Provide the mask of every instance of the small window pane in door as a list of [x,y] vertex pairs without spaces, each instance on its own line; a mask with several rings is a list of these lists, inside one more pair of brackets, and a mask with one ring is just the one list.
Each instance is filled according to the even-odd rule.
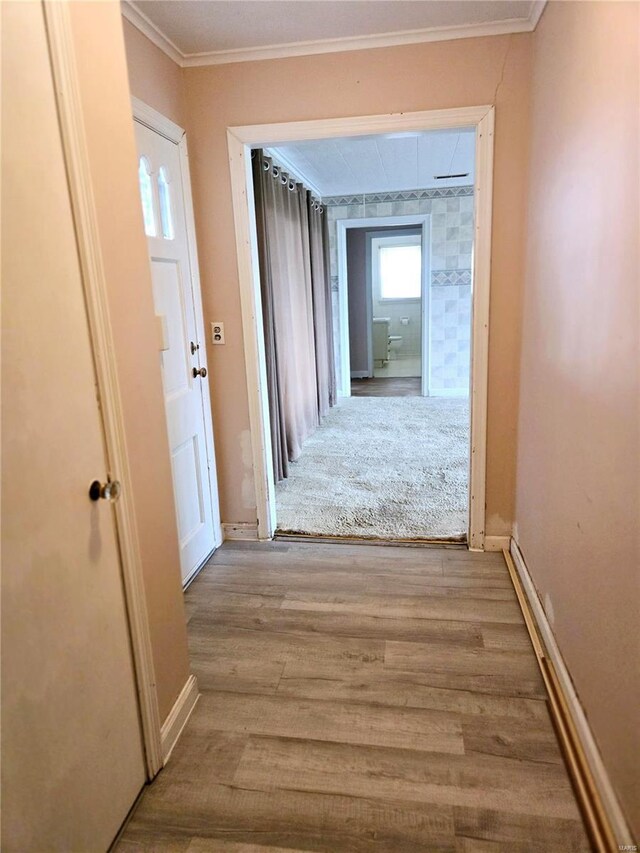
[[159,171],[158,181],[158,185],[160,204],[160,211],[163,237],[170,240],[174,239],[174,230],[171,203],[170,188],[165,168],[161,167]]
[[406,245],[404,246],[381,246],[379,250],[379,270],[381,295],[382,299],[419,299],[421,295],[421,245]]
[[153,193],[151,178],[151,168],[147,157],[140,157],[138,174],[145,232],[146,236],[152,237],[156,236],[156,219],[154,210]]

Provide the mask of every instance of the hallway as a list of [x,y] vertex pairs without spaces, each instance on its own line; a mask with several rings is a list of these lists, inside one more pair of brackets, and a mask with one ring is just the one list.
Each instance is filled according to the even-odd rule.
[[186,592],[191,659],[202,696],[170,762],[145,793],[118,846],[117,850],[226,851],[310,850],[321,851],[473,851],[504,850],[546,853],[589,850],[571,786],[547,712],[543,684],[502,555],[461,550],[278,542],[226,543]]

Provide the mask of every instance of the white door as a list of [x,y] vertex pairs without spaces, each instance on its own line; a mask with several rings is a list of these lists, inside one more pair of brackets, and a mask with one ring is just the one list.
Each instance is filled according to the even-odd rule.
[[145,232],[147,236],[152,276],[154,301],[163,339],[161,355],[163,381],[180,549],[182,578],[185,584],[221,542],[216,477],[199,280],[196,267],[194,235],[188,235],[188,224],[192,219],[185,191],[189,178],[181,158],[179,145],[137,120],[135,126],[139,158],[139,175]]
[[145,782],[145,765],[113,507],[107,500],[90,501],[88,491],[92,479],[104,481],[108,470],[85,305],[41,3],[2,3],[3,122],[2,127],[3,240],[2,383],[2,851],[103,851],[108,848]]

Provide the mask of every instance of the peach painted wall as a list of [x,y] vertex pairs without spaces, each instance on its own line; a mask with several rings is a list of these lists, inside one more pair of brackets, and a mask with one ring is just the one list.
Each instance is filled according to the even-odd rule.
[[530,34],[523,34],[184,69],[187,123],[206,328],[213,319],[226,323],[226,346],[209,348],[222,518],[224,522],[256,522],[254,483],[250,451],[248,407],[226,135],[227,126],[490,104],[496,103],[496,160],[489,383],[487,502],[488,534],[510,534],[513,511],[519,337],[528,128]]
[[183,128],[185,121],[183,83],[182,69],[123,16],[122,23],[131,93]]
[[639,208],[639,5],[635,3],[552,3],[548,5],[534,35],[531,158],[517,465],[517,536],[610,775],[636,831],[640,836],[640,725],[640,650],[639,353],[640,233]]
[[137,162],[119,6],[118,2],[73,2],[70,6],[95,201],[97,207],[99,234],[106,275],[135,504],[149,614],[161,720],[166,717],[189,675],[189,666],[176,525],[151,278],[137,183]]

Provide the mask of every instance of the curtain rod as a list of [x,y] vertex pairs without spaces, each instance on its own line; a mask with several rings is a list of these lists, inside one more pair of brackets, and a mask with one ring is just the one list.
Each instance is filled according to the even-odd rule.
[[274,178],[280,178],[282,185],[288,184],[288,189],[293,192],[298,184],[311,196],[313,209],[320,212],[324,212],[324,206],[321,199],[305,184],[304,179],[293,171],[292,169],[283,167],[272,154],[266,154],[264,150],[260,149],[253,149],[251,153],[252,160],[257,151],[261,151],[265,165],[265,171],[271,171]]

